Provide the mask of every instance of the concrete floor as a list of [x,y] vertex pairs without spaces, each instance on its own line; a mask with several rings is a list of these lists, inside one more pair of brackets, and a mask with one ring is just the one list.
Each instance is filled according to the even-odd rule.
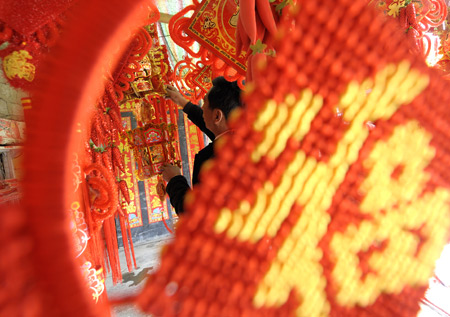
[[[135,254],[137,269],[131,272],[128,272],[123,248],[119,249],[119,253],[123,279],[122,283],[114,285],[113,284],[111,275],[109,275],[105,281],[108,297],[109,299],[118,298],[125,296],[129,296],[138,293],[143,287],[148,274],[155,270],[159,267],[160,259],[160,252],[162,247],[173,239],[173,235],[169,234],[162,236],[158,236],[147,242],[134,245]],[[134,317],[149,316],[142,313],[133,306],[128,305],[126,306],[117,306],[112,308],[112,316],[119,317]]]

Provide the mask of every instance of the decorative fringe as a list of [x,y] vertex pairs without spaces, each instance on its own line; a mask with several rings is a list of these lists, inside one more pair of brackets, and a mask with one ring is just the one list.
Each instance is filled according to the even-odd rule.
[[[136,264],[133,245],[132,240],[131,234],[129,234],[129,228],[128,219],[120,214],[119,213],[120,229],[121,227],[122,238],[126,260],[128,270],[130,273],[133,269],[133,267],[131,261],[131,256],[134,264],[134,268],[136,268]],[[131,251],[130,249],[131,246]]]

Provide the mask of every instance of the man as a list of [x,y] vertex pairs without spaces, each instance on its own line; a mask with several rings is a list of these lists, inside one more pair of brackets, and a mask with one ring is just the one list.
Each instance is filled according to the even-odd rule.
[[[196,125],[213,141],[203,149],[197,153],[194,160],[194,164],[192,176],[192,185],[196,185],[199,181],[199,172],[204,162],[214,157],[213,142],[223,135],[230,132],[227,121],[229,115],[232,110],[238,107],[242,107],[241,98],[241,90],[236,82],[229,82],[223,77],[218,77],[213,80],[213,86],[205,96],[203,107],[201,108],[189,102],[172,86],[167,86],[167,95],[177,104],[183,107],[183,111],[187,114],[189,119]],[[184,213],[183,203],[186,193],[190,188],[185,177],[181,175],[181,171],[178,167],[168,164],[164,164],[162,174],[165,181],[168,182],[166,189],[172,205],[178,214]]]

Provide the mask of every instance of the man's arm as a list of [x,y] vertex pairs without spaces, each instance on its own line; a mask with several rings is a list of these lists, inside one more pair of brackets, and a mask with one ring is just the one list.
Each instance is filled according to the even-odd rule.
[[164,163],[161,168],[162,174],[163,179],[167,182],[166,191],[169,196],[171,204],[175,209],[178,215],[184,212],[183,204],[186,193],[190,188],[187,181],[185,177],[181,175],[181,171],[179,167],[172,165],[168,163]]
[[182,107],[184,112],[188,115],[189,120],[190,120],[204,133],[213,141],[215,137],[213,133],[208,129],[207,130],[205,123],[203,119],[203,110],[198,106],[190,102],[185,98],[181,94],[175,87],[168,85],[166,88],[167,94],[170,99],[178,105]]
[[175,209],[177,215],[184,213],[184,199],[187,192],[190,188],[185,177],[181,175],[179,175],[172,178],[167,185],[166,190],[169,196],[171,204]]

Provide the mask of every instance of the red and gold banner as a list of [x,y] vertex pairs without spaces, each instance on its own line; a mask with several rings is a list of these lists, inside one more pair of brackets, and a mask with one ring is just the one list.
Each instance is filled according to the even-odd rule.
[[235,30],[237,25],[239,10],[237,5],[237,1],[223,0],[205,0],[191,18],[191,22],[185,32],[229,65],[233,67],[244,76],[246,72],[246,58],[244,54],[240,56],[236,57],[235,40]]
[[188,151],[188,155],[189,165],[191,176],[192,174],[193,168],[193,164],[195,156],[201,149],[199,145],[204,143],[199,140],[199,135],[197,126],[190,121],[187,117],[186,115],[184,116],[185,126],[186,144]]
[[[176,87],[187,86],[190,92],[195,92],[191,98],[187,97],[192,101],[199,100],[201,96],[208,84],[214,77],[223,76],[229,81],[237,81],[242,85],[246,71],[246,63],[245,52],[236,58],[235,39],[235,31],[237,23],[238,14],[237,1],[233,0],[206,0],[201,3],[195,0],[192,5],[186,7],[178,13],[173,16],[169,22],[169,31],[173,41],[184,49],[188,55],[185,59],[187,65],[191,63],[191,57],[199,59],[195,67],[191,69],[194,74],[185,73],[182,77],[181,84]],[[200,89],[193,85],[194,81],[201,82]],[[200,43],[200,47],[197,49],[196,43]],[[193,15],[187,18],[186,15]],[[200,75],[197,81],[195,78]],[[209,74],[212,78],[208,78]]]
[[[158,182],[157,177],[152,177],[144,180],[145,195],[147,204],[149,223],[153,223],[161,221],[164,219],[168,219],[168,207],[166,201],[162,203],[156,190],[156,186]],[[139,217],[135,221],[139,220],[139,224],[135,224],[134,227],[143,225],[141,211],[141,207],[138,200],[136,205],[130,204],[132,209],[128,212],[134,215],[130,217],[130,225],[134,223],[135,215]],[[131,99],[124,103],[122,103],[120,107],[122,111],[132,111],[135,115],[139,113],[136,110],[136,106],[140,105],[141,100],[137,98],[135,99]],[[128,158],[131,154],[133,172],[132,172],[134,184],[136,182],[137,176],[137,172],[135,169],[134,157],[131,150],[129,148],[127,142],[126,154],[124,157],[127,168],[129,166]],[[121,118],[128,123],[127,124],[125,129],[127,130],[131,129],[130,118]],[[133,190],[128,180],[127,180],[130,190],[130,197]],[[177,217],[176,213],[172,212],[172,217]],[[138,193],[138,186],[134,192]],[[135,211],[135,206],[138,208]],[[136,199],[139,200],[138,196]]]
[[167,205],[166,200],[162,201],[161,200],[156,190],[156,186],[158,182],[157,176],[144,180],[145,188],[145,193],[147,204],[148,215],[149,223],[153,223],[161,221],[164,219],[169,219],[168,213],[168,209]]
[[[130,199],[130,204],[124,206],[128,214],[129,223],[131,228],[138,227],[143,225],[140,202],[139,197],[139,190],[135,174],[135,162],[133,154],[126,141],[121,140],[119,147],[123,157],[125,165],[125,173],[122,173],[121,177],[125,180],[129,189]],[[128,117],[122,117],[122,122],[127,129],[131,129],[131,119]]]

